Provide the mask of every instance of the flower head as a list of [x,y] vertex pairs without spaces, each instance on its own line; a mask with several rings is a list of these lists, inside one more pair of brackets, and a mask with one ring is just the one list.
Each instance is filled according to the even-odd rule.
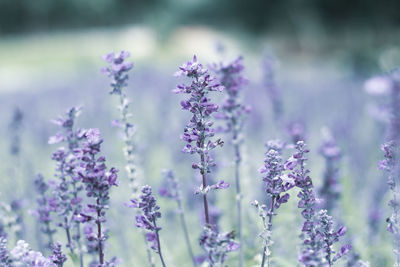
[[112,78],[111,87],[114,89],[109,93],[114,94],[121,94],[122,88],[127,86],[127,81],[129,77],[127,73],[133,66],[133,62],[127,62],[126,60],[130,55],[130,53],[126,51],[122,51],[117,54],[112,52],[102,57],[110,65],[102,69],[103,73]]

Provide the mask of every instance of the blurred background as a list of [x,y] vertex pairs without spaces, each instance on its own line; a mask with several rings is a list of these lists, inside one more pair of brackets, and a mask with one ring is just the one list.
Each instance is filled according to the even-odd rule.
[[[389,99],[376,99],[364,93],[363,82],[371,76],[384,73],[400,64],[400,1],[290,0],[286,1],[270,0],[129,0],[0,0],[0,184],[0,201],[9,203],[14,200],[21,200],[26,223],[25,238],[36,250],[41,247],[34,220],[27,211],[35,208],[35,194],[32,188],[34,176],[41,171],[48,180],[54,179],[55,164],[50,159],[57,146],[47,144],[49,137],[59,130],[50,121],[73,105],[85,107],[77,125],[83,128],[101,128],[105,141],[103,147],[110,166],[119,167],[121,184],[126,183],[120,133],[111,126],[111,121],[118,116],[118,100],[109,95],[109,80],[99,70],[105,64],[100,57],[110,51],[128,50],[135,65],[131,72],[127,94],[131,100],[132,120],[137,129],[135,140],[142,181],[158,189],[161,183],[161,169],[173,168],[181,181],[184,191],[190,235],[196,254],[202,254],[197,242],[201,229],[201,200],[192,193],[199,182],[190,167],[192,158],[179,152],[184,145],[179,137],[189,117],[187,113],[180,110],[180,98],[170,92],[181,80],[172,76],[179,65],[196,55],[204,65],[243,56],[249,85],[243,90],[244,102],[253,108],[245,126],[244,163],[242,167],[245,215],[245,266],[259,265],[261,240],[254,238],[261,229],[261,222],[249,201],[263,198],[261,177],[257,171],[263,163],[265,141],[276,137],[291,142],[291,126],[298,124],[311,149],[309,165],[316,188],[321,186],[325,166],[319,148],[324,140],[320,130],[329,128],[342,151],[340,166],[341,196],[336,218],[347,226],[356,253],[373,266],[392,266],[391,236],[386,230],[385,218],[391,213],[386,204],[390,196],[386,189],[386,178],[377,169],[377,161],[383,156],[378,147],[384,141],[387,124],[375,106]],[[122,205],[129,199],[129,188],[121,186],[113,192],[109,221],[111,242],[106,255],[115,255],[123,260],[122,266],[146,266],[145,249],[135,240],[142,239],[133,223],[133,214]],[[274,258],[276,266],[296,266],[301,217],[293,194],[290,202],[276,219]],[[160,205],[164,214],[161,234],[165,249],[169,266],[190,266],[183,238],[176,236],[178,225],[173,202],[160,198]],[[216,193],[215,205],[221,214],[220,226],[227,231],[235,228],[234,189]],[[227,145],[216,154],[218,165],[216,176],[233,184],[232,148]],[[273,106],[274,97],[268,88],[271,70],[282,106],[282,113],[277,121]],[[233,252],[228,261],[229,266],[235,266],[238,254]],[[288,232],[295,224],[299,229]]]

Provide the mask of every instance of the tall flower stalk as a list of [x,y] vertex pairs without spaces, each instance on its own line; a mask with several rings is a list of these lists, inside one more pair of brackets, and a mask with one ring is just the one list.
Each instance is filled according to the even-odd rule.
[[83,267],[83,251],[81,241],[81,223],[76,219],[82,209],[82,199],[80,195],[83,187],[79,177],[76,172],[79,164],[74,156],[74,149],[78,149],[80,141],[84,138],[85,131],[80,129],[74,130],[75,121],[82,109],[78,107],[72,107],[66,112],[65,116],[60,116],[52,122],[61,127],[61,131],[54,136],[50,137],[49,143],[54,144],[62,142],[67,144],[67,148],[60,146],[57,151],[53,153],[52,158],[56,163],[56,176],[59,180],[53,193],[57,196],[58,204],[58,215],[62,218],[59,226],[65,230],[67,241],[67,246],[73,258],[76,258],[78,253],[80,266]]
[[389,205],[392,209],[392,214],[387,220],[388,225],[387,230],[393,235],[394,239],[394,247],[393,251],[395,256],[396,266],[400,266],[400,201],[400,189],[398,178],[399,173],[400,173],[398,164],[395,160],[399,158],[400,153],[399,152],[398,143],[391,141],[386,143],[381,147],[384,152],[384,160],[379,162],[379,168],[387,171],[388,175],[388,184],[392,194],[392,198],[389,202]]
[[172,170],[164,170],[163,173],[165,185],[161,188],[160,188],[159,192],[161,196],[169,198],[175,201],[177,205],[177,212],[179,215],[184,234],[186,245],[190,256],[194,266],[196,267],[197,265],[193,251],[190,241],[188,230],[185,218],[183,205],[182,202],[182,194],[178,180],[175,176]]
[[[191,79],[191,84],[186,84],[178,85],[174,92],[178,94],[182,93],[190,95],[187,99],[181,101],[182,110],[187,110],[193,115],[185,128],[181,139],[187,142],[186,146],[182,150],[184,153],[195,154],[199,155],[199,162],[192,163],[192,168],[199,170],[202,179],[202,183],[196,193],[201,194],[203,198],[205,225],[200,241],[201,246],[207,254],[207,260],[211,266],[221,266],[225,260],[228,252],[236,250],[238,247],[233,241],[233,233],[226,235],[218,232],[217,228],[211,224],[207,196],[210,190],[222,189],[226,188],[230,185],[222,181],[212,185],[208,185],[207,175],[211,173],[211,167],[216,165],[209,152],[219,146],[224,145],[221,139],[211,140],[214,136],[213,122],[210,115],[218,111],[218,106],[212,102],[208,95],[210,92],[221,91],[225,88],[219,84],[214,77],[211,77],[207,70],[202,64],[198,63],[196,56],[194,56],[193,60],[183,64],[175,74],[177,76],[183,76]],[[224,245],[231,244],[228,248]]]
[[294,179],[288,177],[284,172],[285,171],[282,156],[282,151],[285,144],[278,140],[272,140],[267,143],[267,150],[264,165],[260,168],[260,173],[264,175],[263,180],[265,183],[266,193],[270,199],[269,206],[259,203],[257,200],[251,203],[258,209],[258,214],[263,223],[263,232],[259,235],[263,240],[263,250],[261,266],[265,267],[265,262],[268,267],[272,264],[270,259],[271,251],[270,247],[273,245],[272,236],[272,224],[273,216],[277,216],[276,211],[282,204],[288,202],[290,195],[286,192],[294,187]]
[[152,194],[152,188],[147,185],[142,187],[141,194],[138,199],[134,198],[131,199],[130,207],[136,208],[141,211],[136,216],[136,226],[146,231],[146,239],[151,245],[151,249],[156,252],[159,256],[163,267],[166,266],[164,258],[162,254],[159,232],[162,228],[157,225],[157,219],[161,218],[160,207],[157,205],[156,200]]
[[112,78],[110,86],[113,88],[110,94],[118,96],[120,104],[118,108],[120,112],[120,119],[113,122],[114,125],[122,128],[124,145],[123,151],[126,163],[126,170],[133,196],[134,195],[139,192],[139,187],[137,179],[134,152],[134,144],[133,140],[134,132],[134,126],[129,119],[132,115],[129,111],[129,106],[130,102],[126,95],[125,91],[129,77],[128,72],[133,68],[133,63],[125,60],[131,55],[126,51],[122,51],[118,54],[112,53],[107,54],[102,58],[110,65],[102,69],[103,73]]
[[[133,68],[133,63],[126,60],[130,55],[130,53],[126,51],[122,51],[116,55],[113,51],[102,57],[109,65],[103,68],[102,72],[112,79],[110,85],[112,89],[109,94],[119,96],[119,105],[118,109],[120,113],[120,118],[113,121],[113,125],[122,129],[124,146],[123,151],[126,163],[125,168],[129,182],[129,185],[131,189],[133,198],[137,198],[140,191],[139,183],[137,175],[137,169],[135,163],[135,150],[134,152],[135,145],[133,140],[135,129],[129,118],[133,116],[129,111],[129,106],[130,102],[125,92],[127,86],[127,82],[129,78],[128,72]],[[146,237],[144,235],[144,240],[149,263],[153,267],[154,263]]]
[[241,208],[242,196],[240,182],[240,166],[242,158],[241,156],[240,147],[243,142],[242,131],[245,115],[250,109],[241,103],[241,97],[240,93],[243,87],[248,81],[243,77],[242,73],[244,69],[243,62],[243,58],[240,57],[228,64],[221,63],[213,65],[213,68],[216,73],[221,84],[225,89],[226,97],[222,105],[222,112],[218,117],[226,121],[226,125],[225,132],[232,134],[232,144],[234,149],[235,179],[237,214],[237,222],[239,242],[242,244],[239,249],[239,267],[243,266],[243,249],[242,226],[242,206]]
[[295,184],[300,190],[298,196],[300,200],[298,206],[302,211],[301,213],[304,220],[301,237],[303,241],[303,247],[299,259],[306,267],[321,266],[327,265],[330,266],[336,261],[350,251],[351,246],[347,245],[342,246],[339,252],[333,257],[334,252],[332,249],[332,244],[338,241],[339,237],[344,235],[346,231],[346,227],[342,227],[336,232],[333,231],[331,217],[326,215],[326,211],[321,211],[317,212],[316,207],[316,199],[313,184],[309,175],[310,171],[306,166],[307,159],[306,155],[309,151],[304,141],[298,141],[295,146],[296,151],[285,163],[285,168],[292,171],[289,176],[295,180]]
[[103,141],[100,137],[100,133],[99,129],[88,129],[85,133],[81,148],[76,148],[74,151],[77,158],[80,162],[80,167],[78,174],[85,187],[87,197],[92,200],[86,206],[83,210],[78,219],[83,223],[89,224],[93,223],[96,225],[97,229],[96,233],[85,232],[86,238],[90,241],[96,241],[98,254],[98,267],[109,266],[116,260],[114,259],[106,262],[104,255],[104,248],[105,242],[108,238],[104,224],[106,221],[106,210],[108,209],[110,189],[114,186],[117,186],[117,170],[111,167],[108,171],[105,162],[105,157],[98,155],[100,152],[100,146]]
[[[200,188],[204,190],[208,187],[207,182],[207,174],[211,172],[210,167],[216,165],[209,152],[218,146],[222,146],[224,142],[220,139],[213,141],[211,139],[214,135],[213,123],[211,120],[211,115],[218,110],[218,106],[212,102],[208,96],[210,92],[224,90],[223,86],[216,82],[216,79],[208,74],[208,70],[201,64],[197,62],[196,56],[194,56],[193,61],[189,61],[181,66],[174,76],[184,76],[192,79],[191,84],[187,85],[186,84],[178,85],[174,92],[177,93],[184,93],[189,95],[188,99],[181,101],[182,110],[187,110],[192,113],[192,117],[187,125],[181,138],[187,142],[186,146],[181,150],[185,153],[198,154],[200,158],[200,162],[191,164],[193,169],[198,169],[202,177],[202,184]],[[203,194],[203,202],[206,225],[210,224],[209,212],[208,207],[207,194]]]

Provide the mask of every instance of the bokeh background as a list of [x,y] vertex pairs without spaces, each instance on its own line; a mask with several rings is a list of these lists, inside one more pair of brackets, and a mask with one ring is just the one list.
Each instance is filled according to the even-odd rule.
[[[261,177],[257,170],[263,165],[264,143],[273,137],[291,141],[286,127],[294,122],[302,124],[311,150],[309,164],[316,188],[321,186],[325,161],[317,151],[322,141],[321,128],[328,127],[336,138],[343,155],[340,165],[342,192],[336,217],[348,227],[355,251],[373,266],[392,266],[391,236],[386,230],[385,218],[391,213],[386,203],[390,197],[386,189],[386,178],[377,169],[377,162],[382,156],[379,147],[384,139],[387,126],[374,111],[377,100],[365,94],[363,84],[368,77],[386,72],[400,64],[400,1],[293,0],[289,1],[235,0],[84,0],[0,0],[0,183],[1,201],[22,200],[24,219],[26,223],[25,238],[36,250],[41,247],[35,222],[28,211],[35,208],[35,194],[32,186],[35,175],[40,172],[48,179],[53,179],[55,166],[50,157],[57,147],[47,144],[48,138],[58,130],[50,121],[70,107],[82,104],[84,108],[77,125],[83,128],[100,128],[105,140],[103,145],[109,166],[120,168],[120,186],[113,191],[109,218],[110,236],[107,256],[115,255],[123,260],[121,266],[146,266],[146,258],[140,235],[134,225],[134,213],[123,206],[130,196],[123,167],[122,143],[117,129],[111,127],[111,121],[118,116],[117,99],[109,95],[109,80],[99,71],[104,64],[100,57],[110,51],[129,50],[135,66],[131,74],[127,93],[132,102],[131,109],[137,130],[135,141],[142,181],[158,189],[161,184],[161,169],[173,168],[182,183],[191,240],[197,254],[202,253],[196,242],[201,231],[201,199],[192,193],[199,183],[191,168],[191,157],[180,153],[183,143],[179,137],[190,115],[180,110],[180,98],[170,92],[180,81],[172,75],[179,65],[196,54],[204,65],[243,56],[249,85],[243,91],[245,103],[254,107],[245,126],[244,163],[242,167],[245,215],[245,246],[246,266],[258,265],[262,241],[255,238],[261,229],[261,222],[250,202],[255,199],[263,199]],[[296,266],[301,220],[294,193],[290,202],[276,218],[274,257],[275,266]],[[169,266],[189,266],[183,235],[176,235],[180,230],[174,202],[159,198],[163,215],[161,236]],[[223,230],[235,229],[235,193],[232,187],[215,195],[215,203],[222,215],[220,225]],[[273,68],[283,105],[282,117],[275,121],[271,100],[265,84],[265,58],[273,59]],[[215,176],[233,184],[233,159],[231,146],[227,145],[216,154],[218,165]],[[371,228],[370,219],[372,203],[378,203],[378,225]],[[15,113],[17,109],[23,114],[19,126],[15,127]],[[237,253],[231,253],[227,265],[236,266]],[[17,142],[19,153],[12,153],[11,148]]]

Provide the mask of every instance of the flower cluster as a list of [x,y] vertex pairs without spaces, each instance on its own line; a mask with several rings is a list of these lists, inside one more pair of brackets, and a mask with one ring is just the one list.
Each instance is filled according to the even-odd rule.
[[398,176],[399,172],[399,167],[396,159],[399,155],[399,150],[398,146],[395,141],[390,141],[381,146],[384,153],[384,159],[379,162],[379,168],[386,171],[388,174],[388,184],[390,189],[392,193],[392,198],[389,202],[389,205],[392,209],[392,214],[387,220],[388,225],[387,229],[394,237],[396,249],[393,250],[395,254],[397,264],[400,264],[400,205],[399,199],[400,199]]
[[264,165],[260,168],[260,173],[264,175],[263,180],[265,183],[266,193],[271,197],[272,201],[271,208],[273,214],[273,209],[279,209],[280,205],[287,202],[290,196],[287,191],[294,187],[294,179],[285,174],[284,173],[284,165],[282,159],[282,151],[271,149],[266,152],[266,156],[264,161]]
[[219,233],[214,227],[204,227],[203,231],[200,238],[200,245],[207,254],[207,259],[211,266],[218,267],[222,267],[226,259],[229,252],[235,251],[239,248],[239,244],[233,241],[234,237],[234,232]]
[[290,178],[285,172],[282,156],[282,152],[285,144],[279,140],[272,140],[266,143],[267,149],[266,156],[264,161],[264,165],[260,168],[260,173],[264,175],[263,180],[265,183],[265,189],[268,196],[269,204],[269,209],[265,204],[260,204],[257,200],[251,203],[258,209],[258,214],[263,223],[263,232],[259,235],[263,240],[263,256],[262,265],[263,267],[266,260],[269,265],[271,251],[270,248],[273,243],[271,236],[272,234],[272,219],[275,214],[276,216],[276,211],[280,206],[288,201],[290,196],[287,192],[294,187],[294,179]]
[[127,81],[129,77],[127,73],[133,66],[133,63],[124,61],[129,57],[130,53],[126,51],[121,51],[120,53],[116,54],[113,52],[107,54],[107,55],[103,56],[103,60],[109,63],[109,66],[102,69],[102,72],[112,78],[111,87],[114,89],[109,93],[114,94],[121,94],[122,88],[127,86]]
[[[190,61],[180,67],[178,72],[174,75],[179,76],[185,76],[192,79],[192,83],[188,85],[183,84],[178,86],[174,91],[176,93],[184,93],[190,95],[189,99],[181,101],[182,110],[187,110],[192,113],[192,117],[184,130],[182,138],[188,144],[184,147],[183,152],[192,154],[196,153],[201,156],[201,163],[194,163],[192,167],[195,169],[199,169],[202,174],[208,173],[210,172],[209,167],[215,166],[215,164],[208,152],[218,146],[222,146],[223,144],[222,140],[211,141],[210,138],[214,136],[213,122],[209,119],[211,115],[218,110],[218,106],[212,102],[208,95],[209,92],[217,91],[221,91],[225,88],[218,83],[217,83],[215,78],[210,76],[207,69],[203,68],[202,64],[198,63],[195,55],[192,62]],[[191,145],[195,141],[195,146]]]
[[16,245],[10,252],[11,258],[15,266],[28,267],[58,267],[58,266],[54,264],[51,260],[45,257],[39,252],[33,251],[30,247],[25,241],[21,240],[19,240]]
[[324,157],[325,161],[325,169],[323,178],[323,184],[319,191],[319,196],[323,199],[322,208],[327,210],[329,214],[333,211],[336,205],[336,201],[339,199],[341,190],[338,174],[338,162],[341,157],[341,150],[337,145],[335,140],[331,133],[327,129],[323,131],[323,142],[320,148],[320,154]]
[[159,231],[161,230],[161,227],[157,226],[157,219],[161,218],[160,208],[157,204],[155,199],[152,193],[152,188],[148,185],[142,186],[141,192],[140,199],[132,198],[129,206],[140,210],[140,214],[136,215],[136,226],[146,231],[146,238],[147,242],[151,243],[151,247],[155,252],[159,254],[162,265],[165,267],[165,263],[162,254],[159,235]]
[[[331,248],[332,244],[336,242],[339,237],[345,234],[345,228],[340,228],[337,232],[333,232],[332,227],[332,220],[330,216],[325,216],[327,211],[322,211],[316,212],[317,201],[315,196],[313,184],[309,175],[310,170],[306,168],[306,154],[309,152],[304,141],[298,141],[295,147],[296,151],[285,164],[285,168],[291,170],[290,177],[295,180],[295,184],[300,190],[298,196],[300,199],[298,206],[302,210],[301,214],[305,221],[304,221],[302,229],[303,249],[299,258],[300,262],[307,266],[323,266],[327,263],[331,265],[332,262],[337,260],[349,251],[351,247],[348,245],[343,246],[339,252],[333,257],[333,252]],[[327,254],[329,254],[329,259],[328,261]]]
[[8,244],[7,239],[4,237],[0,236],[0,266],[3,267],[7,267],[11,266],[12,261],[10,257],[10,253],[7,246]]
[[78,174],[85,187],[86,195],[89,199],[93,199],[92,203],[88,203],[79,216],[78,220],[83,223],[95,223],[97,226],[97,235],[94,237],[85,232],[86,238],[90,241],[94,239],[98,244],[99,262],[100,266],[104,266],[104,243],[107,238],[106,231],[102,228],[102,224],[106,222],[106,218],[105,214],[110,199],[109,194],[111,187],[117,186],[117,169],[111,167],[107,172],[107,169],[104,156],[99,156],[102,141],[99,129],[90,129],[85,132],[85,138],[80,148],[74,150],[76,158],[80,161]]
[[305,220],[302,227],[303,249],[299,260],[307,266],[316,266],[323,263],[322,253],[319,249],[319,244],[316,235],[315,215],[316,205],[316,199],[313,187],[312,181],[309,175],[310,170],[306,168],[306,160],[307,162],[306,154],[309,152],[304,141],[298,141],[295,147],[296,151],[292,157],[285,163],[285,168],[291,170],[290,176],[295,180],[295,184],[301,191],[297,194],[300,199],[298,206],[302,210],[301,214]]
[[[202,185],[199,191],[202,192],[207,189],[207,174],[210,173],[210,168],[216,165],[209,152],[217,147],[223,145],[223,141],[220,139],[213,141],[211,139],[214,135],[213,123],[210,119],[212,114],[218,110],[218,106],[212,102],[208,95],[212,91],[221,91],[225,88],[218,83],[215,78],[210,76],[207,69],[201,64],[197,62],[196,55],[192,60],[179,67],[179,71],[174,75],[179,76],[185,76],[193,80],[189,85],[186,84],[178,85],[174,92],[177,93],[184,93],[189,95],[188,99],[181,101],[182,108],[191,112],[192,116],[189,123],[185,127],[184,132],[181,138],[187,143],[182,152],[193,154],[197,153],[200,157],[200,162],[191,164],[193,169],[198,169],[202,177]],[[207,194],[203,194],[204,210],[206,224],[210,223],[208,208]],[[191,145],[194,141],[195,145]]]
[[147,185],[142,187],[141,193],[139,200],[131,199],[130,207],[137,208],[141,210],[141,214],[136,215],[136,226],[145,230],[149,232],[146,234],[148,241],[152,243],[151,247],[155,252],[159,253],[160,251],[159,245],[160,245],[157,237],[158,233],[161,229],[156,223],[157,219],[161,218],[160,207],[157,205],[156,200],[152,194],[152,188]]
[[50,256],[50,260],[58,267],[62,267],[67,260],[67,258],[65,254],[63,254],[62,249],[62,245],[58,242],[52,246],[52,255]]
[[343,256],[349,252],[352,246],[347,244],[342,246],[338,252],[333,251],[333,245],[338,242],[340,237],[344,236],[347,230],[344,226],[340,227],[336,232],[333,227],[334,223],[331,216],[328,215],[326,210],[320,210],[316,216],[316,220],[317,222],[315,227],[316,229],[316,236],[321,248],[320,248],[323,252],[327,263],[331,266],[338,260]]
[[[62,129],[54,136],[50,137],[49,142],[50,144],[54,144],[62,142],[66,142],[69,148],[59,147],[57,151],[53,153],[52,158],[56,163],[56,171],[55,175],[58,179],[54,192],[57,197],[58,213],[62,219],[58,225],[65,230],[67,238],[67,246],[70,250],[71,253],[75,253],[75,249],[78,248],[81,260],[82,262],[82,255],[80,237],[80,222],[75,219],[80,213],[82,208],[80,193],[83,189],[82,184],[76,170],[78,167],[78,162],[73,150],[78,148],[80,143],[85,137],[86,131],[81,129],[74,130],[75,119],[81,114],[81,108],[77,107],[69,108],[64,116],[59,116],[56,120],[52,121]],[[74,234],[71,233],[72,229],[72,224],[74,224],[75,230]]]
[[39,173],[34,181],[35,189],[39,196],[37,199],[38,208],[32,213],[37,217],[39,221],[42,225],[40,230],[49,237],[48,245],[50,248],[53,243],[53,236],[56,230],[51,228],[52,217],[51,214],[52,212],[56,212],[58,208],[56,199],[52,197],[47,196],[47,192],[50,186],[45,182],[44,177]]

